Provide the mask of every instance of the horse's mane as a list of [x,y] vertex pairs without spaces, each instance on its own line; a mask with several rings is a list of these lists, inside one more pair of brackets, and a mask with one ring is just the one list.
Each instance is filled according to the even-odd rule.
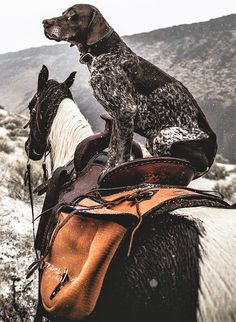
[[52,170],[64,165],[73,159],[75,150],[78,144],[84,139],[94,133],[91,128],[91,127],[72,99],[66,98],[60,104],[56,115],[53,121],[51,129],[49,136],[49,141],[51,145],[51,166]]

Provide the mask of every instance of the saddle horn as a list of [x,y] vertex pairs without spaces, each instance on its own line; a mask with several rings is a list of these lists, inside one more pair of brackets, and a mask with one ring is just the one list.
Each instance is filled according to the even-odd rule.
[[[80,143],[77,147],[75,151],[74,158],[74,165],[77,173],[83,170],[86,165],[91,158],[95,155],[102,152],[104,149],[108,148],[110,140],[112,128],[113,118],[105,113],[100,116],[105,122],[105,130],[102,132],[93,135],[87,138]],[[137,142],[133,141],[132,144],[132,153],[134,158],[143,158],[143,154],[140,146]]]

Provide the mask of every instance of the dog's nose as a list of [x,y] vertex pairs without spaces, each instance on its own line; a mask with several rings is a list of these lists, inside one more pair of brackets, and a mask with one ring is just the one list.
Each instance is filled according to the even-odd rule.
[[50,20],[46,19],[42,21],[42,23],[44,26],[48,26],[49,25],[49,21]]

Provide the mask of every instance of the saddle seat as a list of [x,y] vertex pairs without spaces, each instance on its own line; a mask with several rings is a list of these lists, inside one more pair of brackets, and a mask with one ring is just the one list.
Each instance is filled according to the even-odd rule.
[[148,158],[137,159],[124,163],[114,168],[101,177],[100,178],[98,183],[100,188],[108,188],[132,186],[141,184],[145,183],[152,184],[173,185],[182,186],[187,186],[191,181],[194,177],[194,170],[189,162],[181,159],[170,157],[146,157]]

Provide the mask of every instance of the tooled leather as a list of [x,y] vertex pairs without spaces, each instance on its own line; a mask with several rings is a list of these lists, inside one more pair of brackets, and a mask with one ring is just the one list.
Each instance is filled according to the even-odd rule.
[[[113,187],[117,186],[117,178],[121,181],[123,186],[128,185],[140,184],[144,183],[161,184],[167,184],[169,185],[174,183],[183,186],[188,185],[194,176],[194,171],[189,162],[179,159],[174,158],[156,157],[151,157],[143,159],[137,159],[133,161],[125,163],[113,169],[107,173],[99,179],[99,187]],[[165,164],[172,165],[172,168],[165,169]]]

